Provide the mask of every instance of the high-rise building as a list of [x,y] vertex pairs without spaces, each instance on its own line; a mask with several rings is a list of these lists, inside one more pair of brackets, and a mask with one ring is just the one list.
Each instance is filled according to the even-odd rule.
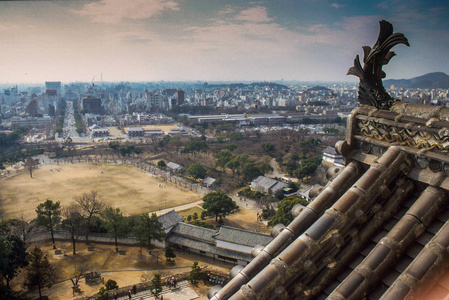
[[48,81],[49,82],[45,82],[46,92],[48,95],[53,96],[60,96],[61,94],[61,82],[59,81],[52,82]]
[[161,95],[157,93],[153,92],[145,91],[145,96],[147,104],[147,106],[149,111],[155,111],[162,107],[163,105],[163,100]]
[[31,116],[36,117],[38,114],[38,110],[37,103],[35,99],[34,99],[30,101],[25,110],[25,112],[29,114]]
[[176,100],[177,105],[181,105],[185,102],[184,101],[185,92],[180,89],[178,89],[175,94]]
[[82,103],[82,108],[83,110],[87,110],[88,113],[97,114],[102,114],[103,112],[103,110],[101,104],[101,98],[90,96],[86,96],[88,97],[83,98]]

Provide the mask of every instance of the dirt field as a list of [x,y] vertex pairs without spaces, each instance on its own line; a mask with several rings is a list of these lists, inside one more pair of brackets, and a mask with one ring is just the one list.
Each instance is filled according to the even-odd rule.
[[[45,253],[49,253],[50,261],[56,269],[57,273],[58,282],[49,289],[43,290],[43,295],[49,296],[49,299],[73,299],[70,278],[74,276],[75,268],[79,268],[83,265],[88,265],[88,271],[101,272],[105,282],[111,278],[117,282],[119,287],[123,287],[135,284],[141,282],[142,278],[153,279],[154,273],[159,272],[163,277],[182,273],[190,271],[194,261],[198,261],[201,266],[210,265],[211,261],[203,260],[199,256],[192,257],[175,250],[176,255],[175,262],[166,262],[163,250],[159,249],[152,250],[152,254],[160,256],[158,260],[144,251],[144,257],[138,255],[139,247],[127,246],[121,246],[120,249],[126,251],[126,255],[121,255],[115,252],[114,245],[94,244],[94,251],[87,251],[87,247],[82,243],[77,243],[77,253],[74,257],[71,253],[71,244],[67,242],[56,242],[57,248],[62,250],[63,255],[55,255],[50,243],[47,243],[38,245]],[[75,295],[78,298],[95,294],[103,284],[88,286],[82,278],[80,282],[80,287],[83,293]],[[207,299],[206,295],[208,291],[212,286],[205,286],[202,284],[194,288],[199,296],[198,300]],[[214,268],[228,273],[232,266],[214,261]],[[23,274],[20,274],[12,283],[12,287],[16,290],[21,289],[20,282],[21,284]]]
[[[166,133],[171,129],[176,129],[180,127],[173,125],[145,125],[143,126],[139,126],[145,129],[161,129]],[[114,126],[112,127],[107,127],[109,130],[110,135],[114,137],[124,137],[127,135],[124,133],[116,127]],[[124,128],[125,132],[128,132],[129,127],[125,127],[127,128]]]
[[167,133],[170,129],[178,129],[179,127],[175,125],[145,125],[141,127],[145,129],[161,129],[165,132]]
[[109,134],[114,137],[124,137],[127,135],[125,134],[120,130],[116,127],[114,126],[112,127],[105,127],[109,130]]
[[[144,129],[160,129],[164,131],[166,133],[171,129],[178,129],[179,127],[175,125],[145,125],[141,126],[138,127],[142,127]],[[129,127],[124,128],[125,132],[128,132]]]
[[100,197],[110,206],[121,208],[124,214],[137,214],[176,206],[201,200],[201,196],[189,190],[182,190],[169,182],[165,182],[158,178],[144,173],[132,166],[125,165],[76,163],[63,165],[44,165],[33,172],[33,179],[28,172],[24,171],[0,180],[0,200],[1,206],[7,218],[21,217],[22,213],[25,219],[29,220],[35,217],[35,207],[47,199],[55,201],[60,201],[63,206],[73,201],[74,197],[91,190],[97,190]]

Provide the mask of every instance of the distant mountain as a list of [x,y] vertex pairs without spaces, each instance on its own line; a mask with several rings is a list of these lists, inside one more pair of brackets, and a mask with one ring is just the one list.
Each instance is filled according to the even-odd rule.
[[215,89],[225,88],[242,89],[250,87],[253,88],[256,86],[261,87],[268,87],[274,89],[280,90],[284,89],[288,89],[288,87],[284,85],[279,84],[270,82],[257,82],[255,83],[248,84],[238,83],[230,83],[214,84],[210,84],[209,83],[208,88]]
[[415,88],[428,89],[445,88],[449,88],[449,75],[442,72],[432,72],[434,73],[429,73],[422,76],[416,77],[409,79],[402,79],[396,80],[394,79],[384,80],[383,83],[386,88],[389,88],[392,84],[396,87]]
[[315,86],[308,89],[310,91],[332,91],[328,88],[323,86]]
[[257,86],[260,87],[267,87],[280,90],[283,89],[288,89],[288,87],[284,85],[279,84],[271,82],[255,82],[257,83],[252,83],[248,86],[253,87]]

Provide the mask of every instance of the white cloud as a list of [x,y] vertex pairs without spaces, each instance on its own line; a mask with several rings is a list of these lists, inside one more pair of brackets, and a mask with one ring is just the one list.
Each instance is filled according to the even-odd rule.
[[119,0],[102,0],[99,2],[86,4],[82,9],[74,12],[82,16],[87,16],[93,21],[99,23],[113,24],[125,19],[146,19],[158,14],[165,10],[179,10],[179,6],[176,2],[168,0],[125,0],[127,1]]
[[331,6],[337,9],[343,8],[345,6],[337,3],[332,3]]
[[235,13],[236,11],[236,9],[232,7],[227,7],[227,8],[220,10],[217,14],[217,15],[222,16],[223,16]]
[[270,22],[274,20],[274,19],[269,17],[266,8],[261,6],[256,6],[241,11],[235,18],[237,20],[241,21],[245,21],[257,23],[261,23]]

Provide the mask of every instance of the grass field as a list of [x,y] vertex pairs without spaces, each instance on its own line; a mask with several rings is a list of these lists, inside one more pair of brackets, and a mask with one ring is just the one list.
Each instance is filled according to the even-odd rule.
[[204,211],[205,210],[199,207],[195,207],[186,210],[178,211],[178,214],[186,218],[190,215],[192,215],[196,212],[200,218],[202,211]]
[[23,171],[0,180],[0,204],[7,218],[19,217],[23,214],[24,219],[29,220],[35,217],[35,209],[38,204],[43,202],[47,199],[60,202],[63,207],[74,201],[74,197],[93,190],[97,190],[99,195],[108,205],[120,208],[127,215],[153,211],[167,207],[172,207],[201,200],[201,196],[189,190],[182,190],[169,182],[165,182],[158,178],[144,173],[134,167],[126,165],[76,163],[78,164],[54,165],[44,165],[33,172],[33,178],[30,178],[29,172]]

